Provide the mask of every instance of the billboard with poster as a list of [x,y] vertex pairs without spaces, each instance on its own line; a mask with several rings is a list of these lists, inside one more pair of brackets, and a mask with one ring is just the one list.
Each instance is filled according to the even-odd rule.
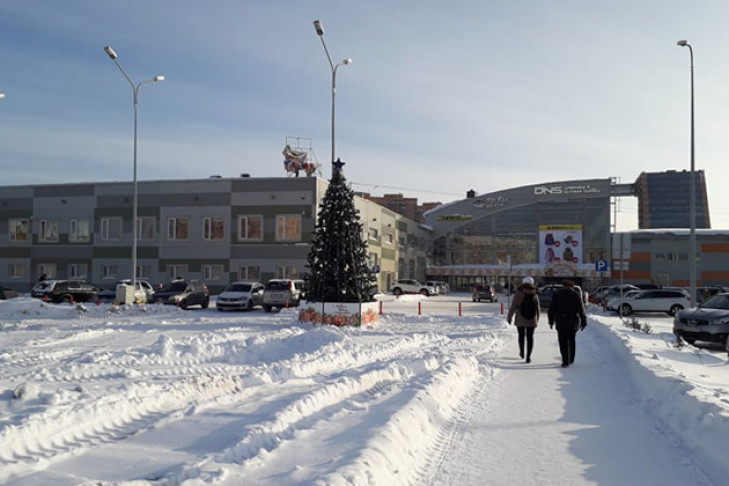
[[540,264],[545,265],[553,264],[561,262],[577,264],[583,264],[582,237],[582,224],[567,224],[565,225],[539,225],[539,236],[540,240],[539,245]]

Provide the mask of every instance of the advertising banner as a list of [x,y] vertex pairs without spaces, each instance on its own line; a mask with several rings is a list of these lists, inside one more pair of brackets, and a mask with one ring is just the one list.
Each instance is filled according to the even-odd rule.
[[545,265],[553,265],[559,263],[568,263],[577,265],[583,263],[583,255],[582,224],[574,224],[570,225],[539,225],[539,236],[540,240],[539,245],[540,264]]

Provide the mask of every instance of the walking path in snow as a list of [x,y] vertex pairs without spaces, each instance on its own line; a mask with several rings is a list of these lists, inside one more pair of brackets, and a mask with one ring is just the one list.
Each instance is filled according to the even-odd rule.
[[[493,363],[483,362],[486,378],[453,427],[448,449],[442,451],[442,462],[432,478],[432,485],[582,485],[589,484],[612,485],[653,484],[684,486],[712,484],[691,463],[685,448],[665,433],[651,416],[640,409],[637,393],[627,376],[620,358],[596,327],[589,327],[578,335],[576,363],[568,368],[561,368],[556,332],[543,323],[535,333],[535,347],[530,365],[519,358],[515,328],[511,327],[513,338],[503,349],[503,353]],[[491,378],[491,365],[496,378]]]

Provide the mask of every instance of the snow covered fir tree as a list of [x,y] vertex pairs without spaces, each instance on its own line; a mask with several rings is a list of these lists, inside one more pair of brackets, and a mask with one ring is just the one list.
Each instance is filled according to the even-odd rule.
[[354,192],[347,184],[342,169],[344,163],[338,159],[333,164],[333,174],[320,206],[316,226],[312,237],[311,248],[307,258],[310,271],[307,289],[307,300],[311,302],[333,302],[340,303],[373,302],[375,289],[374,278],[368,265],[367,246],[363,239],[363,230],[359,213],[354,204]]

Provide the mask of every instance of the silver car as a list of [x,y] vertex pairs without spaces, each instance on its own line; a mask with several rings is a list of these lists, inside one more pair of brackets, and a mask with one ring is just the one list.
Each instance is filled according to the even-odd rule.
[[259,306],[263,305],[264,286],[262,282],[242,281],[237,281],[228,285],[218,297],[216,301],[216,307],[219,311],[228,310],[253,310],[254,306]]
[[690,344],[696,341],[706,341],[720,343],[726,343],[729,336],[729,293],[722,293],[713,296],[695,308],[681,311],[674,318],[673,330],[675,334]]

